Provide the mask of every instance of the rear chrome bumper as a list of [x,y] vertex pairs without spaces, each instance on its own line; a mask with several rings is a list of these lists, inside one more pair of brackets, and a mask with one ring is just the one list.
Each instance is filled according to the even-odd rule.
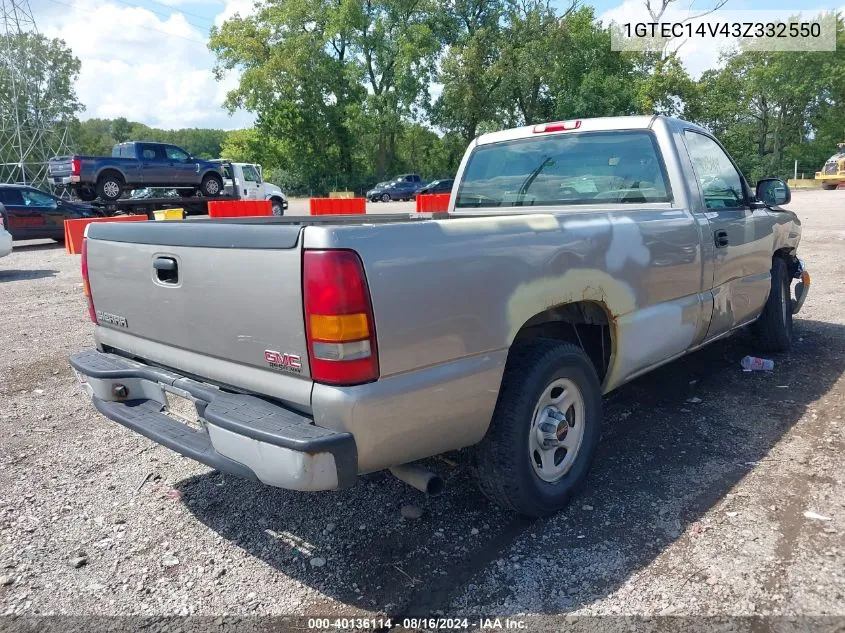
[[[311,418],[254,396],[227,392],[210,385],[192,380],[170,371],[146,365],[112,354],[91,350],[74,355],[69,361],[97,409],[107,417],[185,456],[224,472],[278,487],[303,491],[332,489],[352,485],[357,475],[357,450],[353,435],[316,426]],[[168,414],[166,392],[174,393],[193,401],[200,423],[193,427]]]
[[52,184],[57,185],[64,185],[75,184],[80,182],[80,176],[75,176],[53,177],[51,176],[49,179]]

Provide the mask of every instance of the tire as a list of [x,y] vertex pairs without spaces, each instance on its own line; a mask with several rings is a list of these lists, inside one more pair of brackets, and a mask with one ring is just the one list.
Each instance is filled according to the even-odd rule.
[[[551,339],[538,338],[514,343],[505,370],[495,410],[487,434],[475,449],[476,472],[481,490],[491,501],[505,508],[533,517],[548,516],[563,508],[583,483],[595,456],[600,436],[602,409],[600,384],[592,363],[582,349],[574,345]],[[570,397],[574,399],[573,405],[564,409],[565,419],[551,422],[554,430],[543,435],[551,441],[572,442],[558,462],[562,446],[546,449],[536,447],[540,424],[548,425],[552,419],[544,416],[544,411],[551,410],[559,417],[562,412],[556,406],[563,406]],[[561,401],[556,405],[548,405],[556,391]]]
[[381,201],[386,203],[391,201],[391,195],[387,193],[383,193],[380,197]]
[[774,257],[771,272],[771,290],[766,303],[758,319],[752,326],[752,330],[755,340],[755,347],[762,352],[780,352],[787,351],[791,348],[792,330],[792,312],[791,277],[786,261],[779,257]]
[[822,183],[822,189],[825,190],[835,190],[837,185],[832,183]]
[[221,195],[223,188],[223,181],[217,174],[207,174],[202,180],[200,187],[200,190],[203,196],[210,197],[215,197]]
[[88,186],[82,187],[76,190],[76,193],[80,200],[84,202],[90,202],[96,200],[97,196],[96,189]]
[[96,184],[96,195],[101,199],[107,201],[115,201],[120,198],[124,185],[124,180],[122,176],[115,172],[107,172],[99,177]]
[[181,198],[190,198],[196,196],[196,189],[178,189],[177,192]]
[[283,202],[277,199],[271,199],[272,215],[275,216],[284,216],[284,207]]

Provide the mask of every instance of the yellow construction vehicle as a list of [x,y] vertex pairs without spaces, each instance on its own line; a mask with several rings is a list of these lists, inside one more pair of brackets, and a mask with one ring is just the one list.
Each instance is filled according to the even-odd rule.
[[821,181],[822,188],[826,190],[836,189],[840,185],[845,185],[845,142],[837,144],[837,153],[835,154],[826,161],[821,171],[815,173],[815,180]]

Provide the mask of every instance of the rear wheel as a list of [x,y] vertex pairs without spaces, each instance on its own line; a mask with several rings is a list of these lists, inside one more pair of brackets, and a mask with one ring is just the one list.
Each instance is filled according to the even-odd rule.
[[88,202],[94,201],[97,197],[97,193],[95,188],[88,186],[80,188],[76,191],[77,195],[81,201]]
[[560,510],[583,483],[594,458],[600,436],[601,410],[600,384],[592,363],[580,347],[550,339],[539,338],[515,343],[508,361],[494,414],[486,436],[476,448],[477,472],[480,488],[489,499],[501,506],[529,516],[545,516]]
[[215,174],[207,174],[203,179],[200,188],[203,195],[209,197],[214,197],[220,195],[224,186],[221,178]]
[[836,189],[837,184],[831,183],[822,183],[822,189],[825,190],[832,190]]
[[752,329],[758,350],[765,352],[776,352],[787,351],[791,348],[792,326],[791,276],[786,261],[779,257],[774,257],[771,272],[771,288],[769,296],[764,308],[757,321],[753,324]]
[[99,198],[108,201],[115,201],[120,198],[124,184],[124,180],[120,174],[113,172],[107,172],[98,178],[96,186],[96,193]]

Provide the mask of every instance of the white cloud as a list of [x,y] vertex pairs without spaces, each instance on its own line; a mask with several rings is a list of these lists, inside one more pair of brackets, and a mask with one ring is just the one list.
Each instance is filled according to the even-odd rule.
[[217,82],[211,73],[215,58],[207,49],[207,34],[189,22],[185,15],[176,12],[166,18],[142,7],[131,7],[106,0],[75,0],[73,8],[40,18],[40,28],[46,35],[63,39],[83,64],[76,87],[79,98],[86,107],[83,118],[121,116],[153,126],[171,129],[183,127],[218,127],[230,129],[251,125],[252,116],[242,111],[231,116],[221,107],[227,91],[237,85],[238,77],[232,74],[223,82]]
[[155,4],[171,6],[172,7],[183,7],[189,5],[200,5],[206,7],[210,4],[213,5],[223,4],[222,0],[155,0]]
[[226,20],[231,18],[238,14],[243,18],[254,13],[256,4],[255,0],[226,0],[224,8],[215,18],[215,23],[218,27]]

